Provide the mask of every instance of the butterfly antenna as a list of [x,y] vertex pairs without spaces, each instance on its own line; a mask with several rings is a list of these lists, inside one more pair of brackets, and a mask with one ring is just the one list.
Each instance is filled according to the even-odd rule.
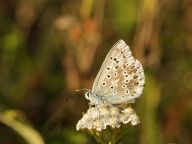
[[80,91],[84,92],[91,91],[88,89],[85,88],[81,89],[77,89],[76,92],[82,92]]

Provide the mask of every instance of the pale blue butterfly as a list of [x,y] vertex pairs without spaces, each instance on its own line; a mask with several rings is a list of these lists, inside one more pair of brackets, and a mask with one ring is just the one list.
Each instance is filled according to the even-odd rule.
[[116,43],[111,49],[105,59],[98,73],[94,82],[92,90],[87,91],[85,94],[85,98],[89,100],[90,100],[90,105],[97,105],[103,103],[116,104],[129,103],[134,102],[135,98],[139,97],[142,93],[145,81],[144,73],[143,68],[140,62],[132,56],[132,53],[129,48],[123,40],[120,40],[116,42]]

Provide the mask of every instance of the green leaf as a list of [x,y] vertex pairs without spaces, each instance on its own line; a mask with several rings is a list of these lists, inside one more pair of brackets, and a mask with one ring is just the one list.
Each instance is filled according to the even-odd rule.
[[9,127],[15,131],[22,137],[23,137],[24,140],[30,144],[44,144],[44,141],[38,132],[25,122],[23,122],[22,116],[21,112],[20,112],[16,110],[8,110],[2,113],[0,113],[0,122],[1,122]]

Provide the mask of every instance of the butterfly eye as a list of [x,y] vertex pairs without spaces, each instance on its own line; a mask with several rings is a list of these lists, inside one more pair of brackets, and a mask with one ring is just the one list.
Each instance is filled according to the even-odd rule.
[[88,99],[89,99],[90,95],[89,92],[86,92],[85,94],[85,98]]

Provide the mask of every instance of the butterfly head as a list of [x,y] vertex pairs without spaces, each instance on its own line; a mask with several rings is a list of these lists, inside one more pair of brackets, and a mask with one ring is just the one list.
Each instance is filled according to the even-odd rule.
[[85,98],[89,100],[90,101],[90,105],[98,105],[99,104],[101,100],[100,100],[99,96],[95,95],[97,94],[95,93],[90,90],[85,93]]

